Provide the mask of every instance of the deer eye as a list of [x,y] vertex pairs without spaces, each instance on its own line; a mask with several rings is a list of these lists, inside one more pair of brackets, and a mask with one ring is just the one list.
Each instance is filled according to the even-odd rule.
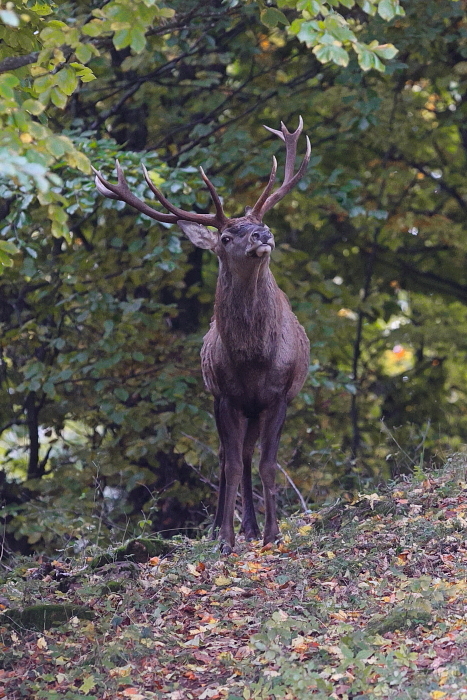
[[221,242],[225,245],[229,243],[232,239],[230,236],[224,236],[221,238]]

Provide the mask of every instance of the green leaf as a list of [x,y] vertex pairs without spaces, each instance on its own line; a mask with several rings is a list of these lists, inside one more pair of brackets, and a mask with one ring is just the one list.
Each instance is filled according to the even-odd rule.
[[145,33],[142,29],[138,27],[134,27],[131,31],[131,38],[130,45],[135,53],[140,53],[144,50],[146,46],[146,42]]
[[370,0],[357,0],[358,5],[361,7],[363,11],[373,17],[376,13],[377,9],[374,3]]
[[10,100],[14,100],[14,92],[13,88],[17,87],[20,82],[17,77],[10,73],[6,73],[0,76],[0,96],[6,99]]
[[15,255],[19,253],[19,249],[12,243],[10,241],[6,241],[0,240],[0,250],[10,255]]
[[381,72],[385,72],[385,66],[379,59],[374,52],[367,49],[363,49],[358,51],[358,61],[360,66],[362,70],[367,71],[373,68]]
[[[326,18],[324,23],[327,31],[334,37],[340,41],[356,41],[355,35],[349,28],[341,16],[334,13]],[[322,40],[321,43],[325,43]]]
[[319,15],[326,16],[329,12],[329,10],[326,3],[323,3],[318,0],[300,0],[297,6],[297,9],[308,12],[310,15],[315,16]]
[[36,92],[41,93],[50,87],[53,83],[53,76],[48,74],[39,77],[34,80],[34,88]]
[[70,64],[76,71],[76,75],[82,82],[86,83],[96,79],[96,77],[91,69],[79,63],[74,62]]
[[261,11],[260,16],[261,22],[266,26],[273,28],[279,24],[288,25],[290,24],[287,18],[284,13],[279,10],[275,8],[268,8]]
[[114,35],[113,40],[114,47],[118,50],[124,48],[130,45],[131,41],[131,30],[126,28],[125,29],[117,30]]
[[53,103],[58,107],[62,109],[66,107],[67,101],[67,96],[57,87],[51,89],[50,94],[50,98]]
[[299,31],[293,33],[296,33],[299,40],[305,43],[310,46],[316,43],[320,34],[317,22],[313,21],[306,22],[302,22]]
[[175,14],[175,10],[171,8],[165,7],[161,7],[163,8],[158,8],[157,15],[158,17],[169,18],[173,18]]
[[88,23],[84,25],[82,29],[82,33],[86,35],[94,38],[100,36],[109,29],[109,22],[97,19],[93,19]]
[[385,44],[377,46],[372,50],[380,57],[386,59],[392,59],[398,53],[398,49],[392,44]]
[[45,2],[37,2],[29,8],[31,11],[40,16],[47,16],[53,13],[53,10],[49,3]]
[[51,398],[55,396],[56,394],[56,390],[54,385],[52,381],[49,379],[50,380],[46,381],[42,387],[43,391]]
[[84,679],[82,684],[79,690],[86,695],[94,688],[96,684],[95,681],[94,676],[90,675],[85,678]]
[[129,392],[124,388],[123,387],[119,387],[114,390],[115,397],[116,396],[123,402],[127,400],[129,396]]
[[45,108],[44,104],[37,100],[30,99],[26,99],[22,104],[22,108],[31,114],[37,116],[43,112]]
[[389,21],[393,19],[397,15],[398,0],[381,0],[378,4],[378,13],[384,20]]
[[65,95],[69,96],[73,93],[76,88],[78,83],[74,69],[71,67],[64,67],[56,76],[56,84]]
[[45,140],[45,146],[48,152],[52,154],[56,158],[61,158],[66,151],[63,141],[56,135],[49,135]]
[[338,65],[347,66],[349,62],[349,55],[343,48],[335,45],[326,45],[318,44],[313,50],[313,52],[321,63],[333,62]]
[[86,64],[91,58],[93,54],[93,52],[90,46],[86,44],[80,43],[75,50],[75,54],[77,58],[82,64]]
[[13,265],[13,261],[11,257],[0,248],[0,265],[7,267],[12,267]]

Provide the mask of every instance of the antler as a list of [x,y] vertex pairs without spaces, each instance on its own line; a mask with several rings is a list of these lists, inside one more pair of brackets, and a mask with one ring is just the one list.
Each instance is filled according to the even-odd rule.
[[117,185],[113,184],[107,181],[98,170],[92,168],[95,175],[95,183],[99,193],[109,198],[123,201],[151,218],[164,223],[175,223],[180,220],[194,222],[215,227],[221,231],[230,221],[223,211],[222,204],[214,186],[207,177],[201,167],[200,170],[201,176],[208,188],[216,209],[216,214],[199,214],[192,212],[187,212],[171,204],[162,193],[154,186],[144,165],[142,167],[146,182],[161,204],[171,213],[165,214],[151,207],[137,197],[131,192],[121,167],[117,159],[116,163],[117,177]]
[[305,156],[295,176],[294,171],[297,147],[297,143],[303,129],[303,120],[300,115],[298,127],[295,132],[290,133],[282,121],[281,124],[281,130],[276,130],[269,127],[265,126],[267,130],[276,135],[284,141],[286,146],[286,160],[283,184],[272,194],[271,194],[276,178],[277,162],[274,156],[271,172],[267,185],[251,211],[249,215],[261,221],[265,213],[275,206],[299,181],[303,177],[309,162],[311,154],[311,145],[308,135],[306,138],[307,147]]

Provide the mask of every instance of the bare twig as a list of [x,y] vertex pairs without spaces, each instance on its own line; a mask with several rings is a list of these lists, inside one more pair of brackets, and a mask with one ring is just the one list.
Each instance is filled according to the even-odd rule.
[[208,445],[204,443],[198,439],[182,431],[182,435],[187,438],[191,440],[200,446],[211,454],[215,456],[217,456],[216,452]]
[[286,470],[278,463],[277,466],[279,470],[285,477],[294,491],[297,495],[301,505],[302,509],[305,513],[309,511],[309,509],[301,493],[296,485]]
[[219,486],[215,484],[208,479],[202,474],[201,470],[196,467],[192,464],[191,464],[187,462],[185,463],[197,474],[201,481],[209,486],[217,493],[219,490]]

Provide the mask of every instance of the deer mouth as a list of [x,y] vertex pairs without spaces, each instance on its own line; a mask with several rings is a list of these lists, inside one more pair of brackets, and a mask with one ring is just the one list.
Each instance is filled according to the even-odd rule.
[[261,244],[251,249],[246,253],[250,257],[261,257],[268,256],[272,252],[273,246],[269,244]]

